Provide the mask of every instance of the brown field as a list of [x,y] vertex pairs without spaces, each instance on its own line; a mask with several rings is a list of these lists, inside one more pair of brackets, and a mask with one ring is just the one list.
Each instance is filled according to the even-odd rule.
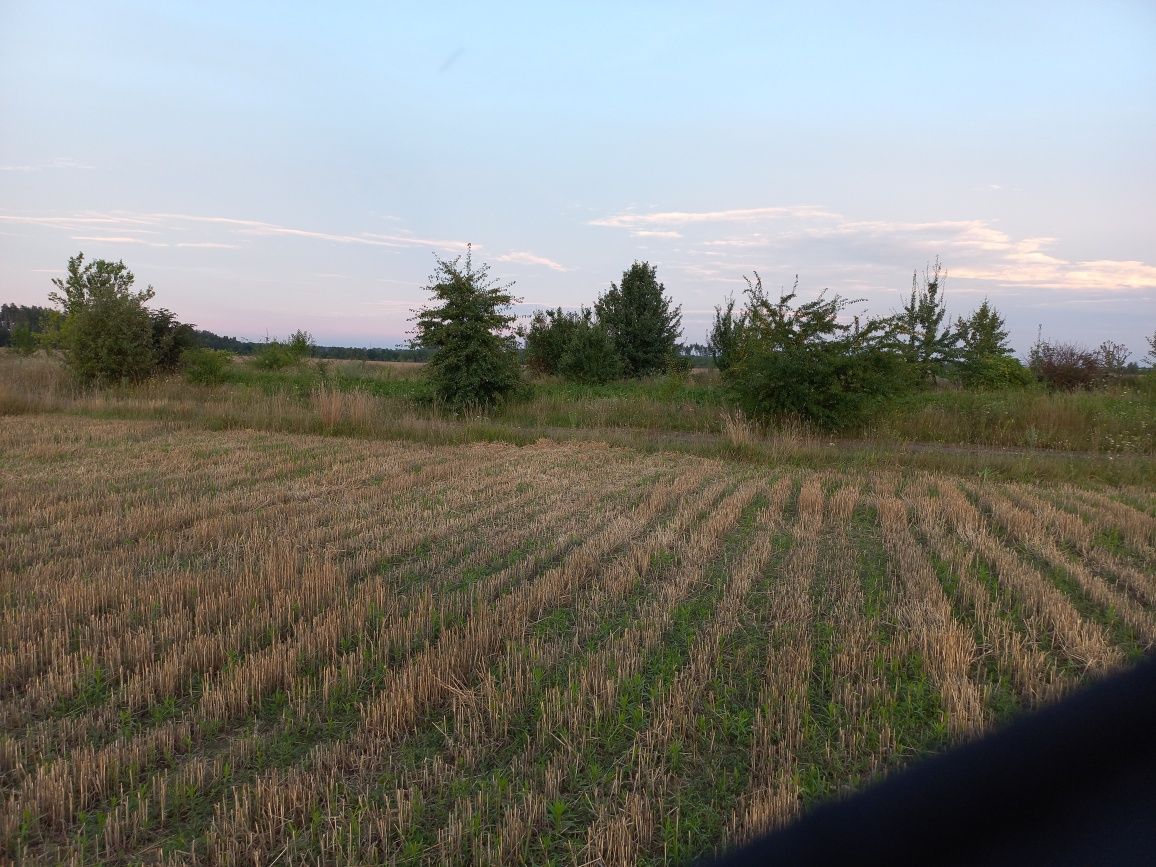
[[[273,864],[446,863],[624,864],[682,862],[777,824],[913,759],[974,735],[1136,657],[1156,642],[1156,496],[1145,486],[1037,485],[914,470],[788,466],[576,443],[438,445],[192,427],[184,423],[26,414],[2,418],[0,446],[0,862]],[[318,414],[358,412],[320,399]]]

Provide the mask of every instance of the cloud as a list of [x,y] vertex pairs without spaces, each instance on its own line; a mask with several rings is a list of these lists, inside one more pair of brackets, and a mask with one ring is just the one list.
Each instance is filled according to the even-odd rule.
[[677,239],[683,237],[682,233],[674,230],[636,230],[631,233],[632,237]]
[[617,228],[636,229],[640,227],[673,226],[685,226],[693,224],[729,222],[747,222],[771,219],[800,218],[807,219],[835,216],[821,208],[807,205],[794,206],[770,207],[701,212],[689,212],[675,211],[644,214],[626,213],[590,220],[589,225]]
[[565,267],[556,261],[524,251],[514,251],[496,257],[495,261],[547,267],[557,271],[567,271]]
[[217,249],[240,249],[240,245],[235,244],[212,242],[181,242],[174,245],[180,248],[194,248]]
[[[0,214],[0,222],[75,231],[90,231],[97,227],[126,236],[136,234],[171,234],[188,231],[189,224],[222,228],[231,234],[262,237],[291,237],[345,244],[354,244],[388,248],[432,247],[454,251],[465,251],[469,245],[466,241],[422,238],[403,233],[383,234],[364,232],[353,234],[313,230],[283,225],[266,221],[231,217],[194,215],[174,213],[89,213],[49,216],[14,214]],[[214,239],[197,242],[182,242],[177,246],[234,247],[238,245]]]
[[[756,266],[749,258],[754,251],[764,251],[780,261],[822,261],[824,271],[852,269],[861,273],[900,261],[920,262],[942,254],[952,278],[1018,287],[1103,292],[1156,288],[1156,266],[1138,259],[1118,260],[1104,259],[1072,261],[1057,254],[1058,238],[1040,235],[1015,238],[987,219],[912,221],[852,218],[819,206],[801,205],[696,212],[678,211],[615,214],[590,221],[592,225],[625,230],[632,235],[673,230],[650,228],[678,226],[686,237],[681,246],[692,258],[710,257],[709,265],[681,264],[673,266],[694,279],[718,281]],[[756,231],[719,235],[719,226],[744,222]]]
[[50,161],[30,164],[0,165],[0,172],[28,173],[41,171],[47,169],[67,169],[90,170],[93,166],[67,158],[56,158]]
[[138,244],[157,247],[166,247],[170,245],[165,243],[155,242],[135,237],[127,236],[70,236],[70,240],[125,244]]

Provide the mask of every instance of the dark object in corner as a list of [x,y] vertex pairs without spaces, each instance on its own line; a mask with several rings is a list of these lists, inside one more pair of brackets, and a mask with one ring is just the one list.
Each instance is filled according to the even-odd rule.
[[711,863],[716,867],[751,865],[1028,865],[1156,865],[1156,660],[1150,658],[1136,668],[1095,683],[1059,703],[1023,717],[997,733],[918,764],[846,800],[822,806],[786,828],[763,837]]

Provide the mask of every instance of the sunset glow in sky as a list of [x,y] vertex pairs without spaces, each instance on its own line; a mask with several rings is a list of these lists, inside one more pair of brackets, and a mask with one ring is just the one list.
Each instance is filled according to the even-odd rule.
[[41,304],[72,253],[122,260],[181,318],[218,332],[256,339],[308,328],[322,344],[389,346],[402,341],[436,254],[453,257],[469,243],[497,277],[515,281],[523,314],[538,306],[589,304],[637,258],[650,261],[684,313],[684,340],[702,342],[714,307],[756,269],[770,289],[798,282],[804,298],[828,287],[882,314],[898,308],[914,271],[938,255],[946,266],[948,311],[966,315],[987,295],[1008,320],[1016,348],[1026,352],[1042,322],[1044,336],[1093,344],[1115,338],[1142,357],[1156,314],[1156,3],[706,3],[438,4],[59,3],[0,0],[0,300]]

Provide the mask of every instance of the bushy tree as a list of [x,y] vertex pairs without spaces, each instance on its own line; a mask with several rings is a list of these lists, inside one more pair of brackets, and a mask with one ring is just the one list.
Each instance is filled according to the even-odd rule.
[[426,288],[434,297],[434,304],[416,311],[413,345],[434,350],[426,368],[437,398],[455,408],[484,407],[496,404],[513,394],[521,385],[521,370],[513,324],[516,318],[507,311],[517,301],[511,293],[512,284],[501,284],[489,278],[487,264],[474,269],[471,250],[449,261],[436,257],[437,266]]
[[947,313],[943,293],[944,273],[938,257],[932,267],[926,268],[921,283],[917,273],[913,273],[911,294],[900,313],[894,319],[894,328],[903,355],[925,382],[932,382],[936,376],[945,374],[948,366],[958,359],[958,334],[948,325],[943,325]]
[[1146,358],[1152,366],[1156,367],[1156,331],[1154,331],[1152,335],[1145,338],[1149,348]]
[[960,379],[965,386],[994,389],[1027,385],[1033,379],[1030,373],[1013,355],[1013,350],[1007,342],[1008,335],[1003,318],[985,297],[981,305],[967,318],[959,317],[954,328],[960,342],[958,358],[958,367]]
[[1112,377],[1119,376],[1125,372],[1131,352],[1124,344],[1109,340],[1104,340],[1096,351],[1105,375]]
[[596,301],[595,310],[598,322],[604,325],[618,350],[625,376],[636,377],[664,372],[669,359],[676,353],[676,344],[681,331],[681,307],[671,305],[663,284],[656,280],[656,267],[636,260],[624,274],[620,284],[611,283],[611,288]]
[[570,380],[586,384],[600,384],[622,376],[622,363],[609,330],[600,322],[594,320],[591,311],[584,309],[574,322],[567,345],[559,361],[558,372]]
[[535,311],[528,326],[520,331],[525,341],[524,356],[526,367],[537,373],[551,375],[559,373],[559,365],[575,331],[580,325],[582,314],[577,312],[566,312],[560,307],[556,309],[539,310]]
[[155,295],[152,287],[139,291],[133,291],[134,276],[123,263],[96,259],[85,264],[83,253],[69,259],[66,277],[52,279],[58,290],[50,293],[50,300],[60,306],[59,331],[54,341],[62,351],[66,362],[81,381],[96,383],[144,380],[156,367],[156,353],[153,336],[153,319],[145,304]]
[[311,356],[315,348],[315,342],[310,332],[299,329],[290,335],[286,345],[288,352],[298,360],[300,361]]
[[717,368],[721,371],[727,370],[733,362],[736,350],[741,340],[745,319],[741,311],[735,313],[736,301],[733,296],[726,299],[725,305],[716,305],[715,310],[715,318],[707,346]]
[[854,302],[836,295],[794,305],[798,287],[780,296],[778,302],[768,299],[757,272],[754,281],[748,280],[745,324],[735,357],[723,376],[728,389],[746,415],[760,421],[772,422],[794,417],[828,430],[852,429],[866,421],[888,398],[910,387],[911,374],[902,357],[892,349],[891,320],[841,322],[842,313]]

